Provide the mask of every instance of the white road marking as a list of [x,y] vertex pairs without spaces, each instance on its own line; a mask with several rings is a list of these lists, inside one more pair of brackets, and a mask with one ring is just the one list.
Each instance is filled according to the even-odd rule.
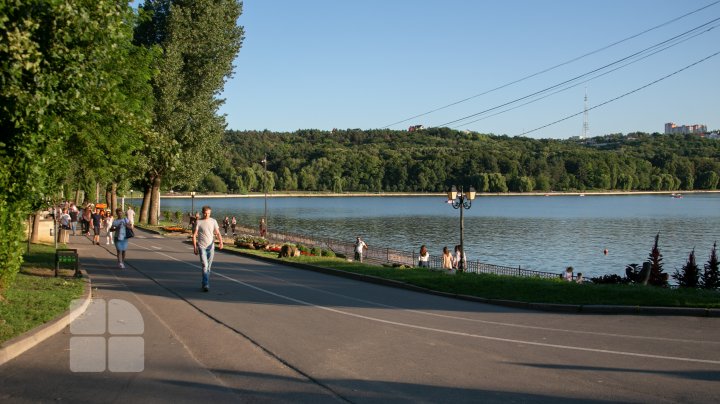
[[[720,361],[658,355],[590,348],[562,345],[495,337],[442,329],[411,324],[382,319],[349,312],[320,305],[294,298],[270,291],[224,275],[214,271],[216,275],[231,281],[261,292],[286,300],[311,307],[343,315],[396,326],[435,332],[452,335],[502,342],[512,343],[550,348],[617,355],[646,358],[677,361],[720,365]],[[201,267],[160,252],[154,252],[168,258],[196,268],[201,269]]]
[[[518,328],[546,331],[590,335],[605,336],[621,338],[628,338],[678,342],[687,343],[686,339],[667,338],[661,337],[643,336],[575,330],[564,329],[500,322],[463,317],[430,312],[421,310],[409,309],[353,297],[316,288],[288,281],[284,279],[248,269],[237,268],[239,270],[249,272],[257,275],[284,282],[290,285],[304,288],[337,297],[385,308],[438,317],[494,325]],[[694,343],[720,344],[720,341],[713,341],[695,340]]]

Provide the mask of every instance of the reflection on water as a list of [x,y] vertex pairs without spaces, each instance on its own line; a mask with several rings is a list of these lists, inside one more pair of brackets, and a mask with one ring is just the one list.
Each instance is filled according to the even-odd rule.
[[[664,257],[665,271],[671,273],[682,266],[691,250],[695,247],[699,265],[707,261],[712,243],[720,238],[720,194],[697,194],[674,200],[668,195],[515,197],[481,197],[475,200],[471,209],[465,211],[465,242],[468,258],[495,264],[558,272],[569,265],[589,276],[610,273],[623,273],[626,264],[643,262],[648,256],[656,233],[660,231],[660,248]],[[442,197],[328,197],[324,198],[268,198],[269,228],[279,230],[352,241],[356,235],[362,235],[370,247],[390,248],[417,252],[421,244],[426,244],[433,255],[440,255],[443,247],[459,244],[459,212],[446,203]],[[196,209],[205,204],[213,206],[213,216],[220,219],[225,215],[235,215],[242,225],[256,227],[264,209],[264,200],[260,198],[235,198],[209,199],[195,198]],[[190,210],[190,199],[165,199],[161,202],[164,210]],[[608,255],[603,254],[604,249],[610,250]]]

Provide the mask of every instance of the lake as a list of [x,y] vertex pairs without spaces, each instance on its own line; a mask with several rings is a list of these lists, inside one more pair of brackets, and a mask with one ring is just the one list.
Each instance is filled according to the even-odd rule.
[[[623,274],[626,264],[645,262],[652,247],[655,235],[660,232],[660,250],[664,257],[665,271],[671,274],[685,263],[691,250],[695,247],[698,264],[701,268],[708,259],[713,242],[720,239],[720,194],[688,194],[680,199],[665,195],[514,196],[483,196],[476,199],[469,210],[465,210],[465,247],[468,259],[494,264],[560,273],[567,265],[589,277],[612,273]],[[454,209],[441,196],[403,197],[381,196],[375,197],[307,197],[267,198],[269,229],[351,241],[359,234],[372,247],[388,247],[400,250],[418,251],[421,244],[427,245],[432,255],[440,255],[444,246],[451,248],[459,242],[459,211]],[[220,223],[225,215],[236,216],[241,225],[256,228],[264,209],[264,198],[195,198],[195,209],[206,204],[213,208],[213,215]],[[161,209],[190,211],[191,199],[164,198]]]

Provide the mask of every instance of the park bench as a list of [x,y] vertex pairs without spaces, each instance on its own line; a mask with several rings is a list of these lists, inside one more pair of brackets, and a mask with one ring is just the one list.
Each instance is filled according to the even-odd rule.
[[77,253],[77,249],[57,249],[55,255],[55,277],[57,277],[61,268],[61,265],[67,265],[71,267],[75,271],[74,276],[79,278],[83,276],[79,269],[79,258]]

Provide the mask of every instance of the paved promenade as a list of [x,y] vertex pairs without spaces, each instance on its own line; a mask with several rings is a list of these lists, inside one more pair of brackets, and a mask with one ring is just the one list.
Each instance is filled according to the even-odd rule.
[[457,300],[334,277],[220,252],[216,253],[210,293],[200,292],[199,263],[190,246],[177,238],[165,238],[138,230],[127,253],[127,270],[116,269],[113,248],[94,246],[84,237],[71,237],[72,248],[78,248],[83,267],[91,274],[95,299],[122,299],[138,309],[144,322],[144,369],[140,372],[111,372],[83,373],[70,371],[72,331],[68,328],[0,368],[0,402],[280,402],[561,402],[720,402],[720,318],[669,316],[583,315],[528,311]]

